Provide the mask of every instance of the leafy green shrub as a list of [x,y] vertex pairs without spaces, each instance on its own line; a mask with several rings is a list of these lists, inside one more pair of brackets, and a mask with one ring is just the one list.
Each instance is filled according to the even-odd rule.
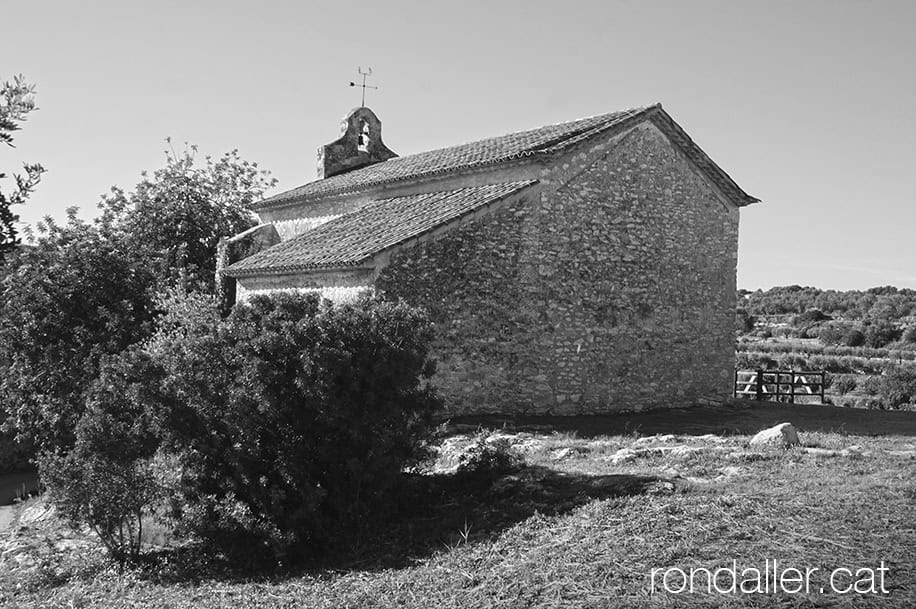
[[865,344],[865,335],[857,325],[845,323],[833,323],[823,326],[818,332],[818,339],[825,345],[839,345],[849,347],[859,347]]
[[254,298],[250,304],[236,306],[226,320],[219,319],[214,308],[183,303],[183,314],[165,314],[161,331],[147,344],[147,351],[163,372],[160,420],[166,446],[175,454],[180,481],[171,500],[171,514],[185,529],[216,542],[256,540],[276,553],[318,545],[330,535],[343,534],[381,514],[404,466],[419,458],[432,414],[440,404],[427,382],[435,370],[428,356],[433,327],[422,313],[405,305],[366,300],[354,305],[333,307],[312,296],[280,295]]
[[777,367],[781,369],[794,370],[805,370],[809,368],[808,360],[803,356],[796,354],[784,354],[777,361]]
[[850,328],[843,333],[840,338],[840,343],[845,346],[856,347],[864,345],[866,340],[865,334],[860,330],[856,328]]
[[331,536],[343,536],[383,515],[404,467],[425,456],[425,442],[432,414],[440,404],[428,382],[435,369],[429,356],[432,326],[423,313],[406,305],[370,300],[336,308],[314,296],[261,297],[235,308],[226,320],[219,317],[215,297],[173,292],[159,302],[165,311],[157,320],[157,332],[144,343],[101,360],[98,377],[84,393],[85,405],[69,445],[45,451],[39,465],[60,512],[74,523],[92,527],[115,558],[122,561],[137,556],[142,522],[154,510],[165,513],[178,532],[190,533],[221,545],[283,554],[290,550],[313,551]]
[[524,459],[514,448],[506,437],[495,437],[491,434],[486,432],[477,433],[475,441],[460,458],[457,473],[460,475],[490,479],[519,470],[524,464]]
[[858,388],[864,393],[870,396],[877,396],[881,392],[882,380],[880,375],[871,375],[866,377],[863,381],[858,384]]
[[748,313],[746,309],[740,307],[736,309],[736,329],[739,334],[744,334],[750,332],[754,329],[756,322],[756,318]]
[[817,309],[808,309],[808,310],[796,316],[793,320],[793,325],[798,325],[814,323],[832,319],[830,316]]
[[103,361],[99,377],[87,392],[87,404],[75,431],[75,442],[72,448],[45,452],[39,457],[40,477],[51,490],[52,500],[60,513],[75,526],[86,523],[98,536],[113,558],[121,562],[136,558],[139,553],[143,518],[161,498],[162,492],[152,468],[152,461],[159,444],[155,412],[149,407],[156,402],[148,392],[158,388],[161,377],[159,369],[141,351],[134,349]]
[[130,193],[116,187],[98,204],[102,212],[101,222],[112,230],[145,261],[146,267],[153,272],[160,287],[179,281],[212,292],[215,273],[217,245],[222,236],[238,234],[255,224],[250,208],[277,181],[255,163],[242,159],[236,149],[215,160],[205,156],[201,164],[196,157],[197,147],[192,145],[179,152],[166,152],[166,165],[151,172],[143,172],[141,180]]
[[120,562],[134,559],[139,555],[142,530],[142,518],[160,494],[148,462],[136,461],[114,460],[92,451],[75,450],[63,455],[44,453],[39,458],[42,479],[51,489],[51,498],[59,513],[75,527],[85,523],[96,533],[111,556]]
[[737,354],[736,361],[736,367],[739,369],[773,369],[778,367],[777,361],[765,354],[749,352],[742,352]]
[[154,311],[148,293],[153,278],[129,249],[92,227],[80,222],[73,216],[67,226],[60,228],[52,224],[34,247],[20,249],[8,257],[6,273],[0,273],[0,396],[0,421],[8,431],[35,442],[38,448],[51,451],[66,450],[75,442],[74,432],[85,406],[85,393],[98,375],[100,363],[105,356],[117,353],[149,334]]
[[857,378],[855,375],[847,374],[842,374],[838,375],[831,375],[826,378],[832,379],[829,386],[836,394],[844,395],[856,389],[857,385]]
[[868,347],[875,348],[880,348],[899,339],[901,335],[901,331],[892,323],[885,321],[879,321],[868,324],[865,329],[865,343]]
[[903,332],[901,338],[901,342],[911,346],[916,343],[916,324],[907,327]]
[[916,408],[916,366],[909,365],[896,367],[890,370],[880,378],[880,382],[878,386],[878,394],[887,408],[912,410]]

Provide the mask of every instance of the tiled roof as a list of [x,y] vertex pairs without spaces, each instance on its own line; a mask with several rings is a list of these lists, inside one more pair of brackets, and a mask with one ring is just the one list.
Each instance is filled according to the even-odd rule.
[[258,203],[255,208],[267,208],[331,195],[357,191],[387,183],[433,175],[470,167],[491,164],[538,154],[550,154],[561,150],[591,136],[646,114],[659,105],[625,110],[496,137],[436,150],[396,158],[328,178],[311,182],[299,187],[273,196]]
[[536,182],[524,181],[464,188],[456,190],[412,195],[374,201],[355,211],[339,217],[289,240],[280,243],[229,266],[224,272],[234,277],[265,273],[279,273],[313,269],[337,268],[357,265],[388,248],[418,236],[476,209],[518,192]]

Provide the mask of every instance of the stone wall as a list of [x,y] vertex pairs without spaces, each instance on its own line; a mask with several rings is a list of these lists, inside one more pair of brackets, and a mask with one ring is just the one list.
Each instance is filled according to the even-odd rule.
[[237,280],[237,302],[247,302],[252,296],[282,292],[307,293],[314,292],[336,303],[352,302],[365,292],[370,291],[373,274],[373,269],[358,267],[350,270],[319,272],[308,272],[242,277]]
[[223,269],[235,262],[252,255],[279,243],[281,238],[275,227],[269,224],[260,224],[230,238],[221,238],[217,247],[215,283],[217,296],[221,309],[227,311],[237,299],[236,280],[223,275]]
[[566,415],[682,405],[694,402],[723,400],[730,395],[734,357],[734,316],[738,226],[738,214],[653,125],[646,124],[623,136],[603,154],[578,154],[542,176],[546,185],[536,197],[505,206],[432,240],[394,254],[374,284],[380,293],[428,308],[439,328],[436,351],[440,361],[436,381],[453,412],[548,413]]

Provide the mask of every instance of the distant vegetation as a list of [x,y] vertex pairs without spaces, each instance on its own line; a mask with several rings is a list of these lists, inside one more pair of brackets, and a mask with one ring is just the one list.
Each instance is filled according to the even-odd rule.
[[900,319],[916,315],[916,290],[898,288],[891,286],[877,287],[862,291],[855,290],[847,291],[823,290],[816,288],[793,285],[754,291],[738,290],[739,302],[751,315],[800,315],[815,309],[827,315],[844,317],[850,319]]
[[861,291],[834,291],[794,285],[754,291],[739,290],[735,326],[738,334],[738,367],[743,369],[772,368],[825,370],[831,373],[830,399],[837,404],[862,407],[916,409],[916,336],[916,291],[888,286]]

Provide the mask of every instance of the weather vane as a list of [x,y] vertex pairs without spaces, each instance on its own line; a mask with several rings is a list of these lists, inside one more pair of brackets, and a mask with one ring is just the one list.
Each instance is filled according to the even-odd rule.
[[355,87],[362,87],[362,101],[361,106],[365,108],[365,92],[367,88],[372,89],[378,89],[378,87],[369,85],[366,84],[366,78],[372,75],[372,70],[370,66],[365,73],[362,71],[361,67],[358,67],[358,72],[362,77],[362,84],[360,85],[355,82],[351,81],[348,86]]

